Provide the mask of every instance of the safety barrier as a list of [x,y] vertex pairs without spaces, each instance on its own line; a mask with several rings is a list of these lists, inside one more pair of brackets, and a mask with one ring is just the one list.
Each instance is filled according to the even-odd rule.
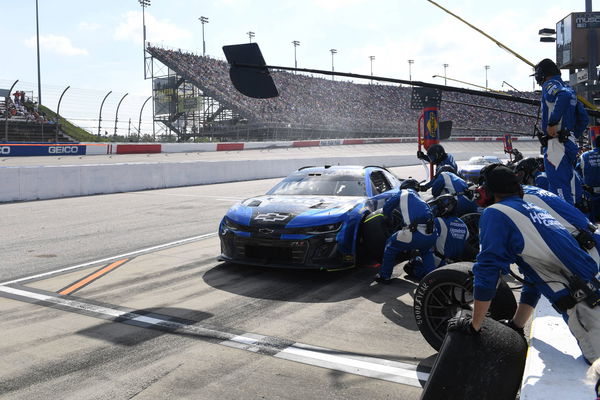
[[349,165],[379,165],[392,166],[413,165],[415,161],[414,155],[374,155],[372,156],[359,156],[257,160],[205,161],[162,163],[127,163],[86,165],[28,166],[0,167],[0,202],[35,200],[97,194],[102,194],[183,186],[209,184],[272,178],[287,176],[289,172],[306,165]]
[[[313,147],[347,145],[375,144],[380,143],[407,143],[416,142],[416,138],[408,137],[400,138],[337,139],[289,141],[257,142],[200,143],[79,143],[75,144],[69,143],[6,143],[0,144],[0,157],[23,156],[89,155],[112,154],[131,154],[164,153],[234,151],[257,149],[294,147]],[[459,142],[479,142],[502,141],[503,137],[456,137],[449,140]],[[512,141],[530,141],[535,139],[527,137],[514,137]]]

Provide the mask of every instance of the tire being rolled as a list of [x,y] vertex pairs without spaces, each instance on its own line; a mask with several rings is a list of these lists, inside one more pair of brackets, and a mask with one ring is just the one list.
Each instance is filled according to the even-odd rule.
[[468,335],[458,332],[448,332],[439,353],[421,396],[421,400],[462,400],[467,399],[490,400],[515,400],[522,380],[527,350],[527,344],[524,338],[512,329],[490,318],[486,318],[478,335]]
[[[436,350],[440,349],[446,333],[448,320],[461,310],[471,310],[473,301],[472,284],[472,262],[461,262],[444,266],[429,273],[421,280],[415,292],[413,308],[416,323],[424,339]],[[517,307],[517,303],[513,294],[506,282],[500,280],[489,311],[489,316],[496,320],[512,318]]]

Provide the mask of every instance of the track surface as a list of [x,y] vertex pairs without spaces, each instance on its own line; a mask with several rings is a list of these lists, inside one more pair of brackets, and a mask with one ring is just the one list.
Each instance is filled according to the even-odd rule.
[[[239,199],[263,193],[278,179],[0,205],[3,221],[0,230],[3,259],[0,271],[0,330],[4,333],[0,348],[0,397],[34,399],[47,397],[105,399],[154,398],[237,399],[418,399],[435,354],[418,333],[412,314],[412,297],[416,285],[398,278],[389,286],[373,285],[374,269],[362,268],[336,273],[276,270],[218,263],[219,243],[214,233],[224,212]],[[399,176],[424,177],[422,166],[391,169]]]

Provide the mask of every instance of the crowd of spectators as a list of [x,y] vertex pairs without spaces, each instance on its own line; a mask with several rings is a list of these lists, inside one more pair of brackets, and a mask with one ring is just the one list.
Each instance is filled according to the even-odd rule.
[[38,108],[37,102],[35,102],[31,99],[27,97],[24,91],[16,91],[13,95],[14,101],[10,96],[6,96],[3,102],[0,102],[0,117],[5,118],[7,117],[13,121],[17,121],[41,123],[47,123],[51,122],[46,117],[45,113],[41,112]]
[[[421,110],[410,109],[411,87],[405,86],[350,82],[280,71],[270,71],[280,95],[271,99],[255,99],[243,95],[234,88],[229,77],[229,66],[226,62],[203,56],[155,47],[149,47],[149,51],[162,63],[199,87],[208,95],[215,98],[225,106],[236,111],[250,122],[261,123],[283,123],[290,127],[323,126],[338,130],[393,132],[400,134],[415,133]],[[452,92],[443,92],[440,115],[440,120],[453,120],[453,131],[487,131],[491,133],[516,132],[531,134],[538,107],[504,100]],[[534,93],[519,93],[520,97],[534,98]],[[525,114],[530,116],[512,114],[505,111]]]

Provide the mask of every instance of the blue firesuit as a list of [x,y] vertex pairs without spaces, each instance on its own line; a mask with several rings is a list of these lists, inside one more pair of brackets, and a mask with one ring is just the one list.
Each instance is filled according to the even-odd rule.
[[545,190],[549,190],[549,187],[548,178],[545,172],[538,172],[535,176],[535,186]]
[[[576,116],[577,98],[573,89],[564,83],[558,74],[551,78],[542,85],[542,98],[541,103],[542,119],[541,123],[543,132],[547,133],[547,127],[557,125],[557,131],[567,131],[572,133],[564,143],[560,142],[558,138],[552,138],[548,140],[548,144],[544,152],[544,161],[545,171],[548,177],[550,191],[557,194],[571,204],[575,204],[575,178],[573,170],[578,152],[578,148],[575,142],[577,118]],[[577,129],[578,136],[582,133]]]
[[594,259],[597,264],[600,264],[600,235],[596,233],[592,233],[590,229],[593,225],[586,215],[574,206],[566,202],[558,196],[548,191],[532,186],[523,186],[524,195],[523,200],[532,203],[545,210],[564,226],[570,232],[572,236],[577,236],[580,231],[586,231],[591,233],[597,246],[586,252]]
[[436,165],[436,175],[438,171],[442,166],[448,165],[454,168],[454,170],[458,171],[458,168],[453,156],[451,154],[447,154],[447,156],[442,161],[437,164]]
[[597,222],[600,218],[600,148],[596,148],[586,152],[581,155],[579,164],[584,184],[589,187],[591,200],[591,212],[592,218]]
[[[570,232],[546,211],[514,195],[504,199],[484,210],[480,220],[480,252],[473,267],[474,279],[474,299],[481,301],[489,301],[494,297],[498,280],[501,273],[509,273],[511,263],[516,263],[528,283],[523,288],[520,299],[521,303],[535,307],[542,293],[557,308],[572,292],[568,289],[570,284],[566,276],[576,275],[586,282],[592,282],[598,272],[598,264],[581,248]],[[584,356],[590,362],[600,357],[600,307],[591,307],[583,300],[561,311],[572,333],[576,338]]]
[[378,274],[383,278],[390,279],[394,267],[399,261],[399,257],[403,257],[401,261],[410,259],[412,250],[419,250],[424,264],[415,270],[415,274],[419,279],[435,268],[434,259],[432,250],[437,238],[431,210],[428,204],[420,198],[416,191],[410,189],[404,189],[387,199],[383,207],[384,216],[389,219],[394,209],[399,209],[402,221],[400,230],[391,235],[388,239],[385,246],[382,265]]
[[451,194],[456,195],[457,200],[457,204],[452,215],[459,216],[477,211],[477,206],[475,202],[466,197],[464,193],[468,188],[468,184],[462,178],[451,172],[442,172],[433,179],[431,183],[431,192],[434,197],[437,197],[443,194]]
[[440,267],[446,264],[462,260],[465,249],[465,244],[469,236],[467,225],[459,218],[455,217],[439,217],[434,220],[436,229],[438,236],[435,245],[434,254],[436,267]]

